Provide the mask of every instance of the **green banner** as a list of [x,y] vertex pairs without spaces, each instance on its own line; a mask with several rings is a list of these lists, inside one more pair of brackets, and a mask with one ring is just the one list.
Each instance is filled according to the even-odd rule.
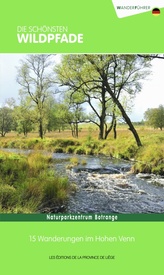
[[96,1],[86,1],[78,2],[74,0],[55,2],[52,0],[48,0],[44,5],[35,0],[35,2],[30,0],[22,6],[22,2],[17,0],[8,4],[4,2],[1,6],[0,31],[1,35],[0,52],[3,53],[78,53],[141,53],[163,53],[163,37],[161,33],[161,28],[163,24],[163,17],[164,9],[161,8],[161,15],[157,16],[153,15],[151,10],[147,10],[147,12],[122,18],[118,18],[112,2],[108,0]]
[[114,222],[143,222],[141,221],[148,222],[163,222],[164,220],[164,214],[115,214],[111,213],[97,214],[72,214],[74,213],[69,214],[65,213],[59,214],[50,213],[48,214],[0,214],[0,222],[62,222]]

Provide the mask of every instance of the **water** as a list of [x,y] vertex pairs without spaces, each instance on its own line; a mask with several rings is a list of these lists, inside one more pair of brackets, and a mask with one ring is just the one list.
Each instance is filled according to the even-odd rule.
[[77,156],[80,163],[85,160],[86,165],[79,164],[71,169],[66,169],[68,162],[64,161],[71,155],[63,154],[54,154],[54,158],[64,159],[62,163],[56,165],[57,170],[67,174],[71,182],[75,182],[77,185],[77,191],[75,194],[71,195],[68,201],[67,210],[68,213],[131,213],[164,213],[164,179],[154,175],[146,175],[142,174],[136,175],[130,173],[131,163],[126,161],[112,159],[108,157],[100,156],[99,157],[93,156]]
[[[153,175],[146,175],[142,174],[136,175],[130,173],[130,170],[132,163],[127,161],[112,159],[105,156],[95,156],[73,155],[61,153],[54,153],[53,158],[57,160],[53,168],[61,175],[67,175],[71,183],[76,183],[77,187],[77,191],[70,195],[66,205],[66,212],[69,213],[164,213],[164,178]],[[70,165],[69,158],[74,157],[79,159],[79,164],[69,169],[66,168]],[[8,151],[27,154],[31,152],[30,150],[5,149]],[[82,164],[86,163],[86,165]]]

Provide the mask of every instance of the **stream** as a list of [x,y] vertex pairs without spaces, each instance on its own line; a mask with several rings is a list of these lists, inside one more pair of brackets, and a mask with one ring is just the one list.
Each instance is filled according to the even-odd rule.
[[[71,183],[76,183],[76,192],[71,193],[66,204],[64,207],[64,212],[71,213],[164,213],[164,177],[151,174],[139,174],[135,175],[130,172],[132,164],[130,161],[126,161],[113,159],[107,156],[97,156],[75,155],[60,153],[54,153],[53,158],[55,159],[54,170],[61,176],[67,176]],[[5,149],[1,149],[3,150],[18,153],[28,154],[32,150]],[[78,159],[78,164],[71,167],[70,158],[74,157]]]
[[127,161],[112,159],[106,156],[88,156],[80,155],[76,156],[80,163],[86,163],[85,165],[79,164],[75,166],[71,169],[67,169],[68,163],[67,159],[74,156],[66,154],[56,153],[52,156],[57,159],[64,160],[60,163],[56,164],[56,169],[61,174],[66,174],[69,178],[71,182],[75,182],[77,185],[77,191],[71,195],[68,201],[67,210],[68,213],[164,213],[164,178],[151,174],[141,174],[135,175],[129,172],[132,164],[133,163]]

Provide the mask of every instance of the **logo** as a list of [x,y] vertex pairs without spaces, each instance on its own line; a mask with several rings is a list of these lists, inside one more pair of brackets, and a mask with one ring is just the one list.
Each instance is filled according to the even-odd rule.
[[156,16],[159,15],[160,15],[160,8],[164,8],[164,0],[112,0],[113,5],[115,10],[118,17],[118,18],[122,18],[139,14],[147,12],[151,12],[151,14]]

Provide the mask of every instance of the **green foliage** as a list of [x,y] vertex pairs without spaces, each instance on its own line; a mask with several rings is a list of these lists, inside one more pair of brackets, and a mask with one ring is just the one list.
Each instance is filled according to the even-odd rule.
[[54,153],[63,153],[64,151],[62,147],[55,147],[54,149]]
[[36,152],[29,154],[27,160],[28,162],[30,175],[35,177],[36,175],[37,177],[38,173],[47,169],[49,164],[51,161],[52,160],[50,156],[46,156],[40,153]]
[[13,111],[11,108],[5,106],[5,107],[0,108],[0,134],[3,138],[6,134],[6,133],[10,132],[12,129],[13,123],[13,119],[12,115]]
[[[51,93],[50,90],[51,87],[54,86],[54,82],[52,80],[52,75],[51,62],[50,55],[44,54],[36,54],[34,55],[28,55],[25,60],[21,60],[21,64],[17,69],[18,72],[17,77],[17,81],[22,88],[20,94],[21,100],[27,103],[22,106],[23,108],[24,114],[29,112],[25,112],[24,109],[29,109],[29,102],[31,107],[32,105],[35,112],[35,121],[37,124],[40,138],[43,138],[44,134],[44,130],[46,129],[47,119],[47,101]],[[25,121],[28,120],[28,116],[24,117]],[[25,135],[28,131],[28,128],[25,132]],[[24,124],[24,119],[23,122]]]
[[14,187],[7,184],[0,184],[0,204],[1,208],[5,209],[14,207],[15,203],[16,205],[17,200],[16,193],[16,189]]
[[[11,138],[0,138],[0,146],[7,148],[13,147],[14,148],[21,148],[28,149],[28,146],[34,149],[42,148],[47,151],[54,152],[62,152],[78,154],[103,154],[112,157],[125,159],[127,160],[132,159],[136,161],[133,170],[135,172],[145,172],[143,171],[152,172],[158,174],[164,174],[163,169],[163,162],[164,148],[163,150],[164,139],[163,132],[158,130],[149,129],[138,126],[138,131],[142,139],[143,146],[139,149],[132,138],[131,132],[125,128],[122,124],[118,129],[118,137],[115,141],[110,134],[107,140],[98,140],[94,138],[95,131],[88,135],[88,130],[83,129],[82,133],[85,133],[81,139],[77,140],[70,138],[46,138],[42,140],[35,138]],[[37,151],[33,156],[29,155],[29,160],[25,157],[15,154],[8,154],[0,151],[0,170],[1,174],[0,179],[0,184],[4,182],[17,188],[23,182],[25,178],[31,177],[40,177],[40,181],[42,181],[43,173],[38,172],[40,169],[49,171],[51,163],[51,155],[48,163],[43,156],[37,158],[37,154],[41,154]],[[70,168],[72,168],[72,164],[71,162]],[[88,127],[88,123],[87,125],[84,127]],[[28,171],[28,176],[26,177]]]
[[41,189],[42,191],[41,184],[38,184],[38,180],[34,178],[30,178],[28,181],[23,184],[22,185],[22,190],[20,187],[21,192],[21,196],[22,200],[27,201],[32,200],[30,199],[37,200],[38,204],[40,202],[41,194]]
[[[36,120],[35,111],[36,110],[32,109],[31,104],[29,97],[24,98],[21,99],[20,106],[15,106],[13,113],[14,127],[15,129],[18,133],[19,134],[23,133],[25,137],[26,135],[34,129],[34,127]],[[20,95],[22,96],[21,92]]]
[[66,149],[66,153],[74,153],[76,148],[76,146],[68,146]]
[[155,128],[160,128],[162,130],[164,126],[164,106],[160,104],[158,108],[151,108],[150,110],[150,108],[145,112],[144,116],[147,124]]
[[69,183],[67,178],[63,178],[58,176],[54,174],[54,170],[50,168],[52,161],[52,157],[49,155],[44,155],[38,152],[32,153],[27,156],[24,156],[10,153],[0,152],[0,206],[1,212],[24,213],[30,213],[44,210],[44,207],[56,206],[58,207],[64,204],[70,191]]
[[85,166],[87,163],[87,161],[83,159],[82,161],[81,159],[81,165]]
[[134,158],[138,149],[139,148],[135,145],[137,144],[126,143],[123,145],[122,143],[122,146],[118,147],[117,155],[118,157],[119,158],[128,160]]
[[54,139],[51,143],[51,145],[55,146],[59,146],[65,148],[69,146],[75,146],[79,145],[79,141],[71,139]]
[[78,165],[79,163],[79,159],[77,157],[74,157],[70,158],[70,163],[74,165]]
[[[110,131],[116,124],[118,117],[123,117],[128,124],[137,142],[138,146],[142,145],[131,121],[127,114],[131,108],[132,104],[132,100],[137,93],[141,91],[142,85],[141,81],[149,74],[149,69],[151,65],[149,60],[141,58],[137,55],[119,55],[121,54],[107,55],[100,54],[92,55],[88,55],[67,55],[63,56],[61,63],[55,67],[55,72],[57,76],[57,81],[63,86],[67,88],[66,92],[68,95],[70,101],[77,105],[77,104],[81,105],[85,102],[91,110],[91,112],[88,116],[84,117],[86,122],[88,120],[95,124],[99,129],[99,139],[106,139]],[[111,116],[113,121],[110,123]],[[77,121],[75,117],[73,121]]]
[[1,180],[5,182],[6,184],[13,185],[17,183],[17,181],[18,181],[22,180],[25,176],[27,171],[27,164],[25,158],[22,156],[14,154],[8,154],[0,152],[0,174]]
[[163,175],[164,173],[164,145],[152,144],[153,145],[149,144],[150,145],[144,146],[138,150],[136,157],[136,163],[133,167],[132,171],[136,173],[140,172],[145,173],[154,173]]
[[44,206],[59,205],[61,204],[66,200],[68,191],[68,179],[66,178],[61,178],[56,175],[54,178],[49,178],[46,182],[46,184],[43,184],[43,187],[42,198],[41,202]]
[[79,146],[78,148],[77,146],[77,150],[76,148],[75,153],[81,155],[82,154],[86,154],[85,148],[83,146]]

